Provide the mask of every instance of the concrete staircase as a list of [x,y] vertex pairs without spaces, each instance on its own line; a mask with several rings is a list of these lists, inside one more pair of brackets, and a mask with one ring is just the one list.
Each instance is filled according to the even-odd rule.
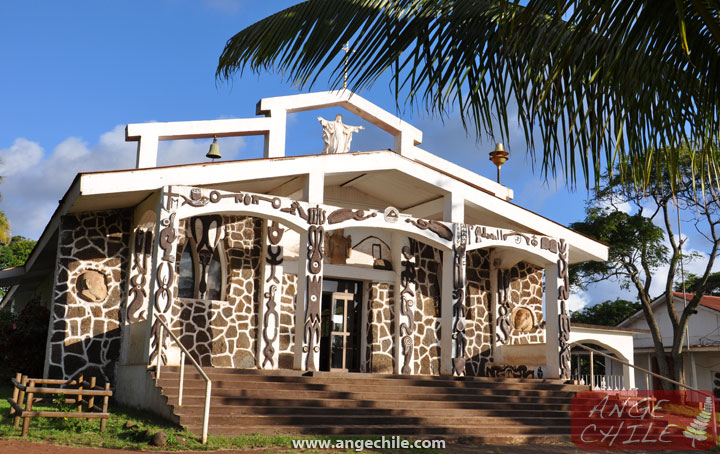
[[[565,441],[570,439],[570,402],[575,393],[589,388],[553,380],[497,378],[461,378],[364,374],[313,373],[303,375],[295,370],[270,371],[205,368],[213,384],[209,429],[210,435],[234,435],[256,433],[271,434],[394,435],[451,439],[464,438],[478,442],[502,444]],[[201,433],[205,383],[195,371],[186,367],[183,406],[177,407],[179,368],[165,366],[158,383],[180,425],[197,434]]]

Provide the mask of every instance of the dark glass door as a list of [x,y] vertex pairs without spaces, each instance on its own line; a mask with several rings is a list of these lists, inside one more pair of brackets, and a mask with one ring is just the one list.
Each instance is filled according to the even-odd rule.
[[362,282],[332,279],[324,279],[323,286],[322,331],[320,360],[321,370],[328,371],[333,370],[360,371],[360,348],[362,289]]

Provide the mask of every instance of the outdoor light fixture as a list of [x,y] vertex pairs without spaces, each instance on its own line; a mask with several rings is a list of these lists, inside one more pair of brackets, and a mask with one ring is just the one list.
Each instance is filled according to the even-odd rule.
[[499,142],[493,151],[489,153],[490,159],[497,167],[497,183],[500,183],[501,168],[504,163],[509,159],[509,153],[506,151],[504,149],[503,143]]
[[217,141],[217,137],[215,136],[211,145],[210,146],[209,151],[206,155],[206,157],[212,159],[213,161],[222,157],[219,151],[219,146]]

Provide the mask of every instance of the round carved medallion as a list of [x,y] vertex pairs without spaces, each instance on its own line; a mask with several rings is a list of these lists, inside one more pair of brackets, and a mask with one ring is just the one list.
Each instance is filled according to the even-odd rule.
[[533,330],[534,324],[533,316],[532,312],[528,308],[520,307],[515,310],[512,315],[512,320],[511,322],[514,329],[522,333],[527,333]]
[[105,299],[108,293],[105,275],[99,271],[93,270],[87,270],[80,275],[77,280],[77,293],[79,297],[88,302],[99,302]]

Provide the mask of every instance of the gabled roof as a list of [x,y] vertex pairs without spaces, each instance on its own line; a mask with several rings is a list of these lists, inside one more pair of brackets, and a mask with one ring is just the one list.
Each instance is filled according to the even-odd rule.
[[[707,295],[704,295],[700,301],[699,306],[712,310],[720,312],[720,297]],[[629,325],[644,316],[643,311],[640,310],[628,317],[617,325],[619,327],[624,327]],[[653,309],[665,302],[665,295],[663,294],[652,301],[651,306]],[[679,303],[683,301],[683,292],[673,292],[673,296],[675,300],[675,303]],[[685,293],[685,297],[684,300],[689,302],[694,298],[694,294]]]
[[[700,301],[700,305],[707,308],[720,312],[720,297],[708,295],[704,295]],[[685,293],[685,301],[690,301],[694,298],[694,294]],[[683,299],[683,292],[673,292],[673,295],[681,300]]]

